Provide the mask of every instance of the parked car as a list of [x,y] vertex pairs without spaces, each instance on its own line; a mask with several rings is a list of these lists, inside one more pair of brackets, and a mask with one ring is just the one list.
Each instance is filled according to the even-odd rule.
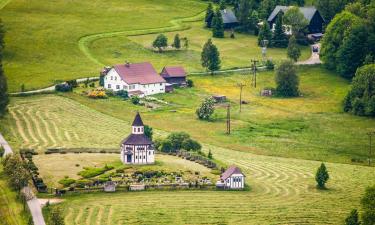
[[318,53],[319,51],[319,47],[317,46],[313,46],[312,52],[313,50],[314,53]]

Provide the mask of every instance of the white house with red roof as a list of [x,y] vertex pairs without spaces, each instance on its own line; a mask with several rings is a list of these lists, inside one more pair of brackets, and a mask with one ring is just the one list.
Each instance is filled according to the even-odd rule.
[[241,169],[233,165],[226,170],[226,171],[221,174],[220,179],[216,184],[217,187],[219,187],[227,189],[243,189],[245,186],[245,178],[246,176],[242,173]]
[[165,87],[166,83],[165,79],[158,74],[150,62],[144,62],[142,63],[127,63],[116,65],[108,71],[104,78],[104,88],[109,90],[118,91],[123,90],[128,91],[130,96],[137,95],[141,97],[161,93],[165,93]]

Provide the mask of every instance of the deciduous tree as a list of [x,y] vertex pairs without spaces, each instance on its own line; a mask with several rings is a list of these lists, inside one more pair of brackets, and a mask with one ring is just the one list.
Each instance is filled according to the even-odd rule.
[[168,38],[163,34],[159,34],[154,41],[152,45],[154,48],[158,48],[160,53],[161,51],[162,53],[163,48],[167,47],[168,45]]
[[276,74],[275,80],[276,82],[276,94],[280,96],[287,97],[291,97],[298,96],[299,94],[299,78],[298,78],[294,64],[290,61],[285,61],[281,63],[277,69]]
[[261,27],[259,31],[258,38],[258,45],[261,46],[262,46],[262,41],[264,40],[268,40],[270,42],[272,39],[272,33],[270,29],[269,25],[267,21],[263,21],[263,25]]
[[204,120],[209,120],[212,115],[214,112],[214,100],[211,98],[206,98],[202,103],[200,107],[196,110],[196,113],[199,119]]
[[308,24],[308,22],[298,7],[290,7],[286,12],[283,18],[284,20],[284,24],[290,25],[292,30],[292,32],[295,36],[296,35],[304,29],[305,29]]

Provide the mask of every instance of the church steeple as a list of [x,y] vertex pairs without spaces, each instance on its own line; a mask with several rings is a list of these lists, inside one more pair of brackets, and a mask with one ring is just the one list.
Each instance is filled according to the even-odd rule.
[[144,134],[144,125],[140,115],[138,111],[137,113],[134,120],[132,124],[132,134]]

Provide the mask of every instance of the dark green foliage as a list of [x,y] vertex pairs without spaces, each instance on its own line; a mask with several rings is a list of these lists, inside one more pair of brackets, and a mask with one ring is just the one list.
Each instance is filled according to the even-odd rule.
[[65,187],[68,187],[76,182],[77,181],[73,179],[68,177],[66,177],[62,179],[57,182]]
[[120,97],[124,99],[128,99],[129,95],[128,97],[128,91],[124,90],[120,90],[116,92],[115,91],[115,95]]
[[369,64],[371,65],[366,65],[358,69],[355,76],[353,80],[351,89],[348,93],[344,101],[344,112],[350,112],[356,115],[364,116],[368,116],[375,117],[375,64]]
[[164,140],[163,140],[161,144],[160,149],[163,152],[172,152],[173,150],[173,148],[170,140],[166,139]]
[[256,2],[249,0],[239,0],[238,7],[236,10],[236,14],[239,22],[241,26],[245,25],[248,21],[248,19],[251,14],[250,14],[252,10],[254,7],[254,5],[252,5]]
[[72,86],[71,86],[67,83],[62,83],[64,84],[59,84],[55,85],[55,91],[60,92],[71,92],[73,90]]
[[353,209],[350,213],[348,217],[345,220],[345,225],[359,225],[361,224],[359,220],[359,218],[358,211],[355,209]]
[[321,14],[322,16],[325,20],[327,24],[332,20],[335,15],[343,10],[345,6],[350,0],[314,0],[314,4]]
[[199,119],[202,120],[209,120],[209,119],[214,112],[214,100],[211,98],[206,98],[202,103],[200,107],[196,110],[196,113]]
[[1,146],[0,147],[0,158],[2,158],[5,152],[4,148]]
[[159,140],[156,141],[155,146],[158,150],[159,149],[164,152],[177,152],[181,150],[182,149],[189,151],[196,151],[200,152],[200,151],[202,147],[199,142],[196,141],[190,138],[190,135],[184,132],[173,132],[165,139],[161,141]]
[[[74,80],[69,80],[65,82],[68,84],[73,88],[77,88],[78,87],[78,83],[77,80],[73,79]],[[87,81],[88,83],[88,78]]]
[[344,77],[349,78],[353,77],[358,67],[362,65],[364,61],[366,56],[367,44],[367,37],[368,35],[365,23],[361,23],[353,26],[352,29],[348,30],[346,35],[340,48],[337,53],[337,63],[336,68],[339,73]]
[[361,198],[362,212],[363,210],[362,217],[362,224],[365,225],[374,225],[375,223],[375,186],[373,186],[368,188],[367,188],[365,193],[362,199]]
[[188,151],[200,151],[202,147],[200,143],[196,141],[189,138],[185,140],[184,140],[182,144],[182,148]]
[[4,42],[5,31],[4,26],[0,18],[0,116],[4,115],[5,111],[6,113],[7,106],[9,103],[8,88],[7,84],[7,80],[3,70],[3,65],[2,63],[5,45]]
[[144,133],[151,141],[153,138],[153,128],[147,125],[145,125],[144,128]]
[[327,68],[332,70],[336,69],[336,65],[339,63],[337,57],[337,53],[342,45],[345,35],[349,33],[346,31],[351,29],[352,25],[359,22],[359,18],[356,16],[348,12],[342,12],[335,17],[328,26],[325,34],[321,42],[322,42],[321,46],[320,57],[324,64]]
[[285,24],[290,25],[291,25],[293,34],[296,35],[304,30],[309,23],[301,12],[298,7],[290,7],[286,12],[283,18]]
[[193,80],[189,79],[187,81],[187,86],[191,88],[192,87],[194,87],[194,83]]
[[115,167],[111,166],[108,166],[106,165],[102,168],[96,168],[85,167],[84,170],[79,172],[78,175],[82,176],[84,178],[90,178],[95,177],[106,172],[107,171],[111,170]]
[[207,157],[210,159],[213,159],[213,156],[211,151],[210,149]]
[[212,24],[212,20],[214,16],[214,13],[212,3],[209,3],[206,11],[205,20],[206,27],[211,28]]
[[321,189],[324,189],[325,187],[325,185],[329,178],[329,176],[328,172],[324,163],[322,163],[320,167],[318,169],[316,173],[315,179],[317,183],[317,187]]
[[131,97],[131,101],[134,105],[138,105],[140,101],[140,98],[137,96],[135,95]]
[[226,8],[226,4],[225,0],[221,0],[220,3],[220,7],[219,5],[220,10],[224,10]]
[[295,36],[293,35],[294,36],[290,37],[287,50],[287,56],[294,61],[297,62],[298,59],[301,55],[301,51],[297,43]]
[[271,59],[267,59],[265,63],[265,65],[268,71],[269,70],[273,70],[275,66],[275,65]]
[[174,38],[174,40],[173,47],[177,49],[180,49],[181,47],[181,41],[179,35],[180,34],[176,34]]
[[183,145],[183,142],[189,139],[190,137],[190,135],[184,132],[173,132],[166,138],[171,142],[172,148],[173,150],[177,151],[181,149]]
[[223,38],[224,36],[224,26],[222,16],[220,10],[217,10],[212,20],[212,31],[213,37],[218,38]]
[[184,39],[183,37],[184,43],[184,48],[187,49],[189,48],[189,41],[187,37],[185,37]]
[[9,182],[12,188],[19,191],[20,190],[27,185],[30,178],[30,175],[27,169],[28,168],[27,164],[23,161],[22,161],[20,156],[16,154],[11,154],[13,155],[7,155],[5,159],[3,161],[4,171],[8,178],[9,178]]
[[269,25],[267,21],[263,21],[263,25],[261,27],[259,31],[258,38],[258,45],[260,46],[262,45],[262,41],[265,40],[271,41],[272,37],[272,33],[270,29]]
[[209,39],[205,44],[202,51],[201,56],[201,60],[202,66],[213,73],[215,70],[219,70],[220,68],[221,61],[220,59],[220,55],[216,46],[212,43],[211,39]]
[[272,39],[272,46],[274,47],[278,47],[283,48],[287,47],[288,43],[288,39],[284,31],[283,25],[282,22],[282,15],[281,13],[277,16],[275,28]]
[[163,48],[167,47],[168,45],[168,38],[163,34],[159,34],[153,42],[152,45],[154,48],[158,48],[160,53],[161,51],[162,53]]
[[299,95],[299,79],[296,73],[296,69],[294,65],[291,61],[285,61],[280,64],[281,65],[277,68],[275,80],[276,82],[276,93],[278,96],[289,97],[294,97]]
[[99,78],[99,86],[104,87],[104,81],[105,75],[103,74],[101,74]]

